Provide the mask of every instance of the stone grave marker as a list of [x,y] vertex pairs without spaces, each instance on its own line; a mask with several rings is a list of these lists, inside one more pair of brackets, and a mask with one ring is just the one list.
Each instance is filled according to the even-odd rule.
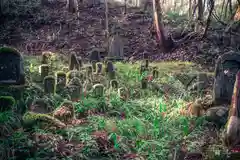
[[16,50],[12,48],[8,47],[4,47],[0,48],[0,85],[24,85],[25,83],[25,77],[24,70],[23,59],[20,53]]
[[89,58],[90,62],[94,62],[92,61],[96,62],[96,63],[101,61],[100,53],[98,49],[94,48],[90,53]]
[[240,54],[238,53],[232,52],[228,52],[219,57],[216,63],[215,69],[215,73],[213,91],[213,95],[214,103],[217,104],[230,104],[231,102],[236,75],[238,71],[239,69],[240,71]]
[[115,60],[124,60],[124,53],[123,49],[124,49],[123,39],[120,35],[119,33],[120,33],[119,27],[115,28],[113,28],[112,34],[109,39],[109,43],[108,56],[107,55],[106,59],[114,61]]

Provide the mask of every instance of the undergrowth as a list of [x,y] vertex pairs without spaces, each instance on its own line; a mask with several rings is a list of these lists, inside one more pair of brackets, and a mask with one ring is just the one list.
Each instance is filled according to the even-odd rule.
[[[106,87],[105,96],[99,99],[93,97],[90,93],[81,98],[80,102],[74,102],[74,111],[77,117],[85,119],[88,123],[74,126],[69,126],[64,129],[55,129],[55,131],[46,130],[36,127],[32,130],[26,130],[22,128],[15,130],[10,139],[1,139],[0,147],[2,160],[9,156],[13,158],[20,155],[25,159],[29,158],[40,159],[40,157],[49,158],[58,158],[69,157],[69,159],[86,159],[90,158],[121,159],[127,154],[138,155],[147,159],[158,160],[167,160],[172,153],[172,150],[181,147],[180,142],[188,139],[190,137],[198,141],[198,136],[204,133],[204,117],[199,118],[181,115],[179,111],[196,98],[192,96],[189,92],[184,90],[183,86],[174,78],[174,74],[180,72],[195,72],[199,71],[193,64],[180,62],[168,62],[156,63],[150,64],[159,68],[160,76],[154,81],[160,84],[168,83],[173,88],[177,89],[173,92],[158,93],[152,91],[150,87],[145,90],[140,89],[140,76],[138,71],[139,63],[133,64],[124,63],[116,63],[118,81],[120,82],[120,87],[126,87],[131,90],[130,98],[126,101],[122,100],[118,95],[116,90],[111,91]],[[39,57],[25,57],[25,68],[28,78],[28,86],[24,92],[24,97],[25,101],[32,101],[38,97],[48,99],[53,109],[57,108],[64,100],[59,94],[51,97],[42,94],[41,88],[41,84],[38,84],[39,92],[36,89],[37,84],[32,81],[37,75],[40,62]],[[67,64],[55,58],[53,68],[53,72],[58,71],[67,66]],[[0,123],[6,125],[12,112],[0,114]],[[199,145],[192,140],[188,142],[187,151],[194,151],[199,149]],[[48,138],[51,135],[56,138],[50,140],[51,144],[40,146],[42,137]],[[73,149],[69,149],[70,144],[75,147],[81,146],[79,150],[74,152]],[[36,139],[33,138],[35,134],[39,134],[41,138],[36,145]],[[194,129],[190,128],[193,121],[194,123]],[[71,155],[66,153],[71,151]],[[22,106],[26,108],[26,104]]]

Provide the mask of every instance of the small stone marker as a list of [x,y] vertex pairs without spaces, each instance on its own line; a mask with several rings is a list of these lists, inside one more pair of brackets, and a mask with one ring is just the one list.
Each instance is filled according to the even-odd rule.
[[106,65],[106,69],[105,70],[108,75],[109,79],[111,80],[116,78],[116,71],[114,66],[112,62],[110,61],[108,61]]
[[56,88],[57,92],[63,90],[65,87],[67,83],[67,78],[66,73],[59,71],[61,72],[57,72],[56,74],[57,82]]
[[93,93],[95,97],[103,97],[104,93],[104,86],[101,84],[95,84],[93,87]]
[[159,70],[158,72],[157,67],[154,67],[152,73],[154,79],[158,78],[159,76]]
[[0,48],[0,85],[24,85],[25,83],[25,77],[24,70],[23,59],[20,53],[16,50],[12,48],[7,47],[4,47]]
[[91,52],[89,58],[90,62],[95,61],[96,62],[100,62],[101,60],[100,54],[98,49],[94,48]]

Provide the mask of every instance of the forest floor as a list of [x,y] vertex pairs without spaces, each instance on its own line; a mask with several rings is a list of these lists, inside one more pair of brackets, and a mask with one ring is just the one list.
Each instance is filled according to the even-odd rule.
[[[218,44],[212,40],[192,40],[169,53],[164,53],[156,45],[155,41],[151,36],[149,29],[152,23],[151,13],[145,13],[143,22],[143,14],[134,12],[130,8],[125,16],[119,8],[109,6],[109,23],[110,27],[117,24],[121,26],[123,39],[125,43],[124,53],[127,58],[141,59],[142,53],[146,51],[154,62],[150,64],[157,66],[161,77],[155,81],[160,84],[169,84],[173,91],[160,96],[149,89],[143,91],[139,89],[140,83],[137,79],[137,75],[132,73],[138,72],[139,64],[119,63],[115,64],[118,72],[118,78],[120,85],[135,89],[134,95],[126,102],[119,99],[116,92],[112,91],[110,97],[106,103],[107,111],[95,114],[90,111],[86,118],[79,117],[88,123],[52,132],[37,128],[34,133],[25,131],[21,128],[8,140],[2,140],[0,147],[1,155],[6,157],[14,153],[11,148],[20,146],[16,154],[28,157],[63,158],[70,155],[77,159],[96,159],[109,157],[123,159],[139,156],[152,160],[161,159],[165,160],[174,156],[174,149],[181,149],[183,153],[196,151],[204,153],[205,159],[218,159],[227,152],[221,141],[221,135],[206,122],[202,117],[198,118],[180,114],[180,110],[185,108],[198,97],[185,90],[181,83],[173,77],[176,72],[186,73],[204,71],[212,73],[216,58],[230,49]],[[37,74],[41,59],[31,56],[41,55],[42,51],[51,51],[58,54],[69,55],[73,51],[85,58],[89,51],[94,47],[102,48],[106,46],[105,29],[105,12],[104,5],[92,7],[88,4],[80,5],[80,18],[65,11],[63,2],[47,7],[41,7],[33,0],[31,5],[27,4],[18,9],[14,9],[7,17],[1,17],[4,23],[0,27],[0,45],[8,45],[16,48],[24,54],[25,68],[27,68],[30,87],[27,91],[26,95],[36,98],[40,97],[34,90],[31,79]],[[75,103],[75,114],[77,115],[83,110],[90,110],[94,107],[102,106],[102,100],[93,99],[91,95],[79,103]],[[164,18],[169,30],[173,30],[183,26],[187,20],[183,17],[171,15]],[[56,62],[54,71],[58,71],[69,64],[64,61],[59,61],[60,57]],[[35,143],[43,143],[49,140],[53,142],[44,150]],[[114,132],[118,137],[117,143],[107,146]],[[55,101],[52,107],[56,108],[60,106],[61,101]],[[166,106],[165,111],[159,108]],[[80,154],[74,154],[80,149]],[[12,140],[14,145],[8,144]],[[33,139],[30,143],[29,138]],[[165,61],[160,63],[156,61]],[[39,139],[35,140],[37,135]]]

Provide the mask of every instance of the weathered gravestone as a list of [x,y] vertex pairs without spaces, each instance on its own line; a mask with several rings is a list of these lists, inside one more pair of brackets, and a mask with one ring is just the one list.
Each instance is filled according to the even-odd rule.
[[111,61],[118,60],[124,60],[124,54],[123,50],[124,46],[122,37],[119,34],[119,28],[117,27],[115,28],[113,28],[112,34],[109,39],[109,43],[108,56],[105,58],[108,60],[113,60]]
[[25,83],[25,77],[24,72],[23,59],[20,53],[16,50],[12,48],[7,47],[4,47],[0,48],[0,85],[24,85]]
[[230,104],[231,102],[236,75],[238,71],[240,68],[240,55],[239,53],[229,52],[219,57],[216,64],[215,71],[215,77],[214,81],[213,94],[214,104]]

